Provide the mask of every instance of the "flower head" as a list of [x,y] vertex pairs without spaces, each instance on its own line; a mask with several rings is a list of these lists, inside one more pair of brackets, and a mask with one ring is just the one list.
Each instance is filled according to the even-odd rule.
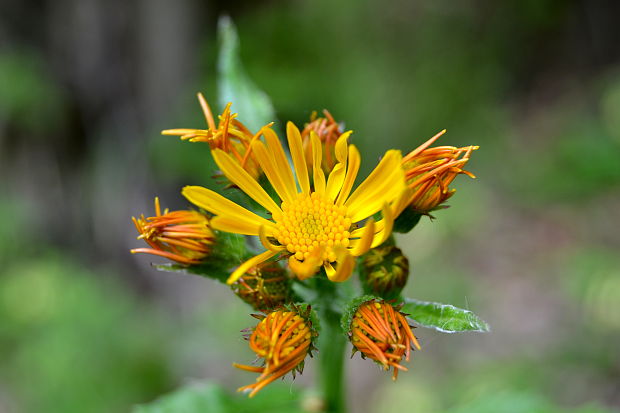
[[249,346],[263,362],[261,367],[244,365],[234,363],[233,366],[247,371],[261,373],[254,383],[241,387],[237,391],[251,391],[248,396],[252,397],[265,386],[290,372],[303,372],[304,358],[312,351],[312,340],[316,335],[309,317],[309,307],[307,315],[297,308],[291,310],[283,309],[274,311],[265,316],[258,316],[262,319],[254,329],[249,338]]
[[221,114],[218,118],[218,124],[216,125],[213,115],[209,106],[203,95],[199,92],[198,97],[209,129],[171,129],[162,131],[162,134],[169,135],[180,136],[182,140],[188,140],[191,142],[207,142],[212,150],[219,149],[231,155],[235,161],[251,175],[256,178],[259,176],[258,166],[253,156],[252,156],[250,147],[252,140],[258,137],[252,134],[244,124],[237,120],[237,114],[230,111],[232,103],[228,103]]
[[420,346],[407,321],[404,314],[390,304],[379,300],[370,300],[359,306],[352,320],[350,328],[350,336],[354,349],[361,352],[363,359],[367,357],[381,364],[386,371],[393,367],[393,381],[397,378],[399,369],[407,372],[407,368],[399,364],[403,357],[409,362],[411,348],[415,346],[420,351]]
[[269,310],[285,304],[289,299],[291,292],[290,280],[287,276],[286,272],[275,262],[266,262],[258,265],[249,270],[234,283],[231,287],[237,296],[257,310]]
[[431,144],[447,131],[443,130],[404,157],[402,161],[402,166],[405,171],[407,184],[411,190],[411,195],[405,204],[418,213],[426,214],[438,208],[455,193],[455,189],[449,189],[450,183],[460,174],[464,174],[474,178],[474,174],[462,169],[468,161],[472,151],[478,149],[478,146],[461,147],[443,146],[428,148]]
[[142,248],[132,249],[130,253],[146,253],[163,257],[187,265],[200,263],[210,252],[214,239],[214,234],[210,227],[208,218],[199,212],[188,210],[182,210],[170,212],[166,209],[162,215],[159,200],[156,196],[154,203],[155,207],[155,216],[146,218],[143,215],[139,218],[132,217],[133,222],[139,234],[138,239],[142,239],[152,248]]
[[301,134],[307,165],[312,168],[312,152],[311,133],[315,132],[322,144],[323,154],[322,167],[325,173],[329,173],[338,162],[335,156],[335,145],[340,136],[344,133],[341,125],[337,123],[328,110],[323,110],[324,117],[317,117],[316,111],[312,113],[310,122],[306,124]]
[[[354,258],[383,243],[391,233],[394,216],[391,204],[401,197],[406,189],[400,151],[388,150],[371,175],[352,191],[360,164],[360,155],[355,146],[347,144],[348,133],[341,136],[335,146],[335,155],[338,162],[326,177],[321,167],[322,157],[322,145],[316,133],[311,134],[313,161],[310,175],[305,161],[300,131],[290,121],[287,125],[287,136],[294,169],[289,165],[283,148],[276,134],[267,126],[261,129],[266,142],[253,140],[251,148],[262,170],[276,192],[280,202],[276,202],[227,152],[217,149],[212,152],[215,161],[225,176],[270,213],[271,219],[264,218],[206,188],[195,186],[186,186],[182,192],[191,202],[215,215],[211,222],[214,229],[233,233],[258,236],[266,251],[248,260],[233,272],[228,280],[229,284],[233,283],[249,269],[275,256],[288,257],[290,269],[301,279],[311,277],[322,265],[330,281],[343,281],[349,278],[355,265]],[[375,222],[372,216],[379,211],[383,211],[383,219]]]

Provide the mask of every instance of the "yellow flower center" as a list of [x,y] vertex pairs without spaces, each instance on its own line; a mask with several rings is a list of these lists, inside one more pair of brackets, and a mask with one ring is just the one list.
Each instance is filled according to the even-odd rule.
[[349,244],[351,220],[347,215],[347,208],[343,206],[337,206],[330,200],[325,199],[315,192],[310,195],[298,194],[295,200],[291,203],[283,202],[281,206],[283,212],[282,216],[273,216],[276,223],[276,230],[274,235],[280,244],[286,246],[287,250],[299,260],[307,258],[315,249],[324,247],[323,260],[332,262],[336,260],[336,255],[333,250],[333,246],[340,245],[346,248]]

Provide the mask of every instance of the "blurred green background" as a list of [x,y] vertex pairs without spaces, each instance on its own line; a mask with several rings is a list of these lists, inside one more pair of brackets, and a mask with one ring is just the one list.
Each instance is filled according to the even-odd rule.
[[[229,13],[238,25],[244,63],[249,75],[272,99],[279,119],[304,124],[312,110],[328,109],[352,130],[367,172],[386,148],[412,149],[444,127],[443,145],[480,145],[468,167],[479,179],[458,178],[451,208],[437,213],[435,221],[424,220],[413,233],[399,240],[414,267],[406,295],[471,309],[491,324],[491,334],[449,335],[418,329],[422,348],[395,384],[377,367],[356,357],[346,363],[351,412],[487,413],[610,412],[620,410],[620,25],[620,3],[611,0],[405,1],[202,1],[4,0],[0,3],[0,246],[0,412],[122,412],[190,383],[214,381],[231,390],[254,379],[250,374],[233,370],[230,362],[253,360],[238,331],[252,324],[248,307],[211,280],[154,271],[148,257],[129,256],[128,249],[139,246],[129,217],[150,212],[155,194],[170,208],[187,208],[178,190],[185,184],[208,185],[213,174],[208,147],[158,135],[162,128],[204,126],[195,94],[199,90],[216,103],[216,17]],[[313,388],[313,362],[292,387],[299,391]],[[294,394],[287,384],[261,393]]]

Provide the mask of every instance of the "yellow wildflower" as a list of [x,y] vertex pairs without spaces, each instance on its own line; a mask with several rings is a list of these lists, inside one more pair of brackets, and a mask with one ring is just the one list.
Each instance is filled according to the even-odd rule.
[[[352,192],[360,164],[360,155],[355,146],[347,144],[348,133],[341,136],[335,146],[335,155],[338,162],[326,177],[321,167],[322,145],[316,133],[311,133],[313,160],[311,171],[313,184],[311,188],[309,173],[304,157],[302,142],[299,130],[291,121],[287,125],[288,143],[294,166],[292,171],[278,137],[268,125],[261,130],[266,142],[252,141],[251,150],[281,201],[277,204],[249,173],[244,170],[228,153],[218,149],[213,150],[213,156],[220,169],[229,180],[271,213],[271,219],[264,218],[240,206],[211,190],[197,186],[186,186],[182,193],[194,204],[214,214],[211,224],[217,230],[240,234],[258,236],[266,251],[248,260],[233,272],[228,280],[229,284],[233,283],[249,269],[277,255],[288,256],[290,269],[302,280],[315,274],[322,264],[329,279],[337,282],[344,281],[350,277],[355,264],[354,258],[383,243],[391,233],[394,216],[391,203],[400,198],[406,189],[400,151],[392,150],[388,151],[373,172]],[[382,209],[384,218],[376,222],[371,217]]]

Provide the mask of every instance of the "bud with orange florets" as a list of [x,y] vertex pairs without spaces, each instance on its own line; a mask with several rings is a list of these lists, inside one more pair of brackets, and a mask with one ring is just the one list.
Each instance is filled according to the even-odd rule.
[[248,338],[250,348],[262,361],[262,366],[251,366],[234,363],[233,366],[247,371],[261,373],[254,383],[241,387],[237,391],[249,391],[249,397],[252,397],[265,386],[290,372],[295,376],[296,372],[302,373],[306,356],[310,354],[314,348],[313,342],[317,335],[315,319],[311,312],[310,306],[304,305],[293,305],[288,308],[283,307],[267,314],[254,316],[261,320],[252,332]]
[[155,216],[147,217],[143,215],[139,218],[132,217],[133,222],[139,234],[137,238],[145,241],[151,247],[131,249],[131,253],[145,253],[159,256],[187,265],[197,264],[210,254],[215,237],[209,223],[209,219],[203,214],[196,211],[188,210],[169,211],[166,209],[162,215],[159,200],[156,196],[154,203],[155,207]]

